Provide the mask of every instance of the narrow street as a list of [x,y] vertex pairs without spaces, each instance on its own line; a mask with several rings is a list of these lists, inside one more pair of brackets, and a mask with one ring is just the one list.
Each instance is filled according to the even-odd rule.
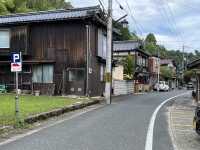
[[[69,120],[27,136],[5,145],[0,146],[0,150],[56,150],[117,150],[141,150],[145,149],[145,144],[149,122],[152,115],[156,108],[165,100],[169,98],[185,92],[186,91],[171,91],[173,92],[159,93],[151,93],[142,95],[132,96],[123,96],[114,98],[112,105],[99,108],[95,110],[91,111]],[[154,134],[153,150],[168,150],[173,149],[170,138],[168,133],[168,129],[167,120],[165,117],[165,106],[158,113],[155,123]]]

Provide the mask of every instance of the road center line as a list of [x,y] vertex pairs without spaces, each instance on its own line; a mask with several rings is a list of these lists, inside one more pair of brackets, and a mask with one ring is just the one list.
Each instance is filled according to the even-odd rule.
[[155,110],[151,117],[150,122],[148,128],[146,140],[145,146],[145,150],[153,150],[153,140],[154,132],[154,128],[156,117],[160,109],[168,102],[174,99],[175,98],[185,95],[189,94],[191,92],[187,92],[187,93],[180,94],[170,98],[162,102]]

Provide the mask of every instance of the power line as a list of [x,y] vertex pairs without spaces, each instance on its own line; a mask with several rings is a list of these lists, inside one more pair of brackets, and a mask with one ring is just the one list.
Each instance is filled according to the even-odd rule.
[[[133,21],[135,24],[135,25],[138,29],[142,36],[143,32],[143,27],[139,24],[134,16],[129,4],[127,1],[128,0],[125,0],[125,2],[127,6],[130,13],[130,16]],[[127,13],[128,13],[128,12],[127,11]]]
[[99,3],[102,7],[104,11],[106,11],[105,6],[105,4],[103,0],[98,0]]
[[175,29],[178,33],[176,34],[179,34],[182,41],[184,42],[184,39],[182,33],[178,30],[177,23],[176,23],[173,11],[166,0],[162,0],[165,1],[164,4],[165,2],[168,9],[172,19],[172,21],[174,25]]
[[135,25],[135,27],[138,29],[135,29],[139,31],[142,36],[143,33],[143,28],[142,27],[137,21],[133,14],[132,9],[131,11],[130,6],[127,1],[128,0],[125,1],[128,9],[127,11],[124,6],[118,1],[120,0],[115,0],[116,2],[119,6],[121,10],[124,10],[128,15],[129,13],[129,15],[133,21]]
[[164,6],[162,6],[162,8],[156,4],[157,7],[161,13],[160,13],[163,18],[164,19],[165,19],[167,23],[169,28],[168,28],[172,35],[173,34],[174,35],[175,33],[177,40],[181,40],[177,37],[179,37],[176,31],[175,30],[174,26],[170,19],[170,15],[169,17],[168,14]]

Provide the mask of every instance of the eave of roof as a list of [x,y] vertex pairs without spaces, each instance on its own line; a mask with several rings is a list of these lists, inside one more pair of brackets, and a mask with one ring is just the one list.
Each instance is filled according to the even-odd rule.
[[188,64],[187,67],[189,69],[200,68],[200,59],[198,59]]
[[44,11],[35,12],[25,13],[13,14],[4,16],[0,16],[0,25],[15,24],[25,23],[40,22],[54,21],[61,20],[80,19],[85,18],[98,16],[96,15],[100,14],[104,14],[100,7],[98,6],[94,6],[92,7],[85,7],[81,8],[65,9],[58,10]]

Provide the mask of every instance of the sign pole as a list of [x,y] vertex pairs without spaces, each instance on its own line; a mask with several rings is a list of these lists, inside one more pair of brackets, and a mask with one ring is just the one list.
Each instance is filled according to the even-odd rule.
[[16,53],[12,53],[11,56],[11,72],[15,72],[15,76],[16,88],[15,105],[15,110],[16,124],[19,125],[20,121],[20,115],[19,100],[19,87],[18,76],[20,71],[21,73],[22,69],[22,56],[21,52],[14,52]]
[[16,72],[16,91],[15,104],[15,110],[16,120],[18,124],[20,119],[19,116],[19,99],[18,86],[18,72]]

